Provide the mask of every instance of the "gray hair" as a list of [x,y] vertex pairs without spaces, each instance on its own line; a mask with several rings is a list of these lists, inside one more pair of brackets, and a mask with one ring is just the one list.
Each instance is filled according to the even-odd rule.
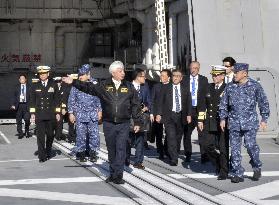
[[110,74],[111,73],[117,69],[124,69],[124,64],[120,61],[115,61],[110,65],[109,70]]

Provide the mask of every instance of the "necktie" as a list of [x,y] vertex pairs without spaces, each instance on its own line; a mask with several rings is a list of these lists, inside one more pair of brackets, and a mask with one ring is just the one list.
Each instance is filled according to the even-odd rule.
[[217,85],[219,84],[215,85],[215,89],[218,90],[219,89],[219,85]]
[[46,83],[44,81],[43,83],[43,87],[46,87]]
[[179,97],[177,86],[175,86],[175,98],[176,108],[176,112],[180,112],[180,108]]
[[196,106],[196,99],[195,95],[196,89],[196,85],[195,78],[193,78],[192,85],[192,93],[191,91],[192,97],[192,106]]
[[24,85],[21,85],[21,95],[23,96],[22,101],[23,102],[25,102],[25,92]]

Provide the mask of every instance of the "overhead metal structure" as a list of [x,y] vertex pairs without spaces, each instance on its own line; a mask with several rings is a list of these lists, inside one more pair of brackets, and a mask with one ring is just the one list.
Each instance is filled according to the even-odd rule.
[[157,27],[157,33],[159,48],[160,67],[160,70],[168,68],[168,51],[167,38],[166,31],[165,12],[165,4],[164,0],[155,0],[156,19]]

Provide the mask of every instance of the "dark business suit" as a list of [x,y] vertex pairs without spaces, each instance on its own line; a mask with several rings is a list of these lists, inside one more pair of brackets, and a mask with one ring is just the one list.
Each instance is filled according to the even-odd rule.
[[[136,150],[135,155],[135,160],[134,164],[137,165],[142,164],[144,157],[144,149],[145,135],[147,134],[148,128],[150,122],[149,117],[149,111],[145,112],[147,113],[143,113],[143,117],[144,125],[138,133],[130,132],[126,150],[126,164],[128,165],[131,153],[131,146],[134,145]],[[140,100],[142,106],[146,106],[150,111],[151,101],[150,90],[148,84],[146,83],[141,85],[140,84],[140,89],[138,92],[138,96]]]
[[[150,138],[155,138],[156,140],[157,153],[159,153],[160,157],[163,158],[165,152],[167,155],[167,143],[166,138],[163,146],[163,124],[161,123],[159,123],[155,120],[152,124],[152,137]],[[157,83],[153,86],[151,94],[151,106],[150,115],[151,113],[154,117],[155,118],[158,113],[157,108],[158,110],[158,103],[160,96],[161,89],[163,85],[162,83]]]
[[[58,140],[64,139],[63,138],[62,132],[63,128],[63,119],[64,117],[61,113],[60,118],[61,120],[57,122],[56,121],[55,132],[55,138]],[[66,87],[67,87],[69,86],[63,83],[59,86],[61,87],[58,86],[58,90],[60,103],[59,104],[61,105],[61,109],[66,109],[66,103],[64,103],[65,99],[64,101],[64,96],[66,91]]]
[[[183,138],[184,146],[184,153],[186,157],[190,158],[192,154],[192,148],[191,137],[193,130],[197,127],[198,121],[198,115],[197,110],[205,110],[206,105],[205,102],[207,91],[209,85],[208,83],[208,79],[204,76],[198,74],[198,81],[197,100],[197,106],[192,106],[192,122],[184,127],[184,140]],[[199,137],[200,151],[202,155],[202,157],[205,153],[203,149],[202,143],[203,143],[199,133]],[[184,79],[184,83],[188,84],[189,91],[190,89],[190,76],[189,76],[185,78]]]
[[162,121],[165,126],[168,144],[168,150],[170,158],[172,164],[177,165],[178,161],[178,157],[179,153],[181,140],[183,132],[183,125],[187,125],[187,116],[191,116],[191,95],[187,84],[180,83],[181,105],[181,111],[177,113],[172,111],[173,109],[173,89],[174,85],[170,83],[169,84],[163,85],[161,90],[160,95],[158,106],[158,115],[162,115]]
[[27,136],[29,133],[30,119],[30,115],[28,107],[28,105],[30,98],[30,86],[27,84],[25,84],[26,90],[24,99],[20,99],[20,97],[22,93],[22,84],[18,84],[15,89],[14,95],[12,103],[12,106],[14,106],[16,111],[17,133],[18,131],[19,137],[20,138],[24,137],[23,136],[22,125],[22,119],[24,119],[25,123],[25,132]]

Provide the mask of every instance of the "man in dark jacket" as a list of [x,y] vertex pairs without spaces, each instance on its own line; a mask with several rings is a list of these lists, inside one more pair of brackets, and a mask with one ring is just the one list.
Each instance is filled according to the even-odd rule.
[[211,76],[212,74],[213,83],[210,83],[206,97],[206,110],[199,110],[198,125],[200,131],[201,129],[201,135],[203,139],[203,145],[206,153],[210,160],[216,168],[216,174],[219,174],[217,180],[224,180],[228,177],[229,167],[228,163],[229,159],[229,138],[227,129],[223,132],[220,126],[220,118],[218,113],[220,100],[223,94],[226,85],[224,82],[226,71],[224,66],[212,66]]
[[181,83],[183,77],[181,71],[177,69],[172,71],[172,83],[167,84],[162,86],[158,106],[158,113],[156,117],[156,121],[159,122],[162,120],[165,126],[166,132],[167,137],[168,151],[170,158],[170,166],[177,166],[178,162],[178,158],[179,154],[181,141],[183,133],[183,125],[191,123],[191,94],[189,90],[189,86],[185,85]]
[[123,62],[115,61],[110,65],[109,70],[112,76],[112,77],[100,83],[83,82],[76,80],[74,80],[70,77],[63,78],[64,82],[71,84],[78,89],[86,93],[98,96],[100,98],[103,112],[103,128],[107,147],[110,166],[110,175],[106,180],[106,182],[112,182],[116,184],[124,184],[123,175],[126,152],[126,145],[129,135],[130,120],[132,115],[135,124],[134,129],[135,133],[139,132],[141,121],[141,112],[140,103],[137,92],[131,83],[124,80],[125,75]]
[[60,114],[61,110],[60,105],[60,98],[57,85],[52,79],[49,79],[49,75],[50,67],[46,66],[38,66],[37,71],[39,75],[39,81],[33,85],[32,90],[30,96],[30,103],[31,123],[36,123],[37,133],[38,154],[39,162],[44,162],[51,157],[51,151],[52,145],[54,138],[54,128],[55,120],[60,121]]
[[156,121],[155,118],[158,113],[157,111],[158,105],[158,100],[160,96],[161,89],[164,84],[168,84],[170,81],[171,75],[171,71],[167,69],[165,69],[160,72],[160,82],[155,84],[152,89],[151,98],[151,102],[150,119],[152,123],[152,135],[156,140],[157,153],[159,153],[159,159],[163,160],[165,154],[168,155],[167,150],[167,142],[166,137],[163,145],[163,124]]
[[[31,135],[29,131],[30,121],[30,115],[28,107],[30,92],[30,87],[27,83],[27,77],[24,73],[19,76],[19,82],[20,84],[16,86],[15,90],[12,104],[11,108],[12,110],[16,110],[16,119],[17,125],[18,139],[22,139],[25,135],[28,139]],[[22,119],[24,119],[25,123],[25,134],[23,133],[22,128]]]
[[134,167],[139,169],[143,169],[145,168],[143,164],[144,154],[144,142],[145,132],[147,132],[148,124],[150,123],[149,114],[150,107],[151,103],[150,94],[150,90],[148,85],[145,81],[145,71],[139,68],[133,72],[132,77],[133,81],[132,84],[136,90],[138,94],[139,99],[140,99],[142,115],[144,115],[144,119],[143,120],[144,124],[138,133],[134,133],[133,129],[131,132],[130,132],[126,150],[127,152],[126,160],[125,162],[126,166],[129,166],[131,151],[131,147],[134,146],[136,150],[135,152],[135,156]]

